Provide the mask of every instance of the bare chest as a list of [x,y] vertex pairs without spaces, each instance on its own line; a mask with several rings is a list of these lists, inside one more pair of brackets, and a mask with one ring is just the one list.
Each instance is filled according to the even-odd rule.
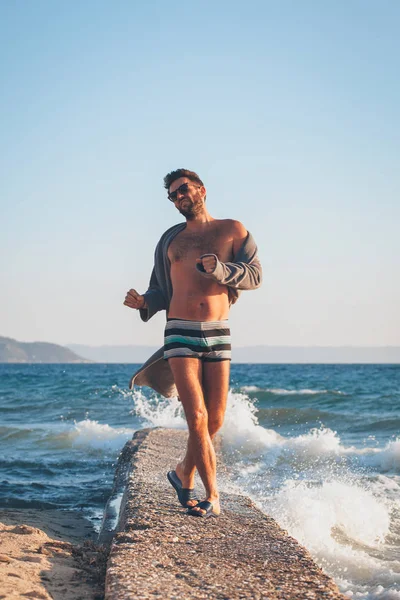
[[204,254],[216,254],[220,260],[224,261],[229,260],[232,250],[232,243],[226,237],[216,230],[201,234],[181,232],[177,235],[171,243],[168,249],[168,256],[171,263],[174,263],[189,260],[194,260]]

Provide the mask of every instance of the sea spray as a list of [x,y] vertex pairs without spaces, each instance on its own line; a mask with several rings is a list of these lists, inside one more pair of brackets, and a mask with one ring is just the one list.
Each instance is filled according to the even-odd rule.
[[[400,473],[400,437],[395,440],[389,441],[378,456],[379,463],[378,464],[383,471],[386,472],[392,471],[396,473]],[[378,453],[374,453],[375,458]]]
[[[249,494],[261,509],[272,516],[292,535],[308,548],[320,565],[335,578],[349,597],[386,600],[397,597],[398,591],[394,588],[400,581],[400,560],[385,561],[385,543],[392,529],[399,525],[394,523],[397,501],[391,500],[377,492],[370,480],[372,464],[396,466],[398,440],[391,442],[383,449],[344,447],[338,434],[328,428],[314,429],[305,434],[287,438],[272,430],[266,430],[258,425],[256,404],[244,394],[232,394],[223,431],[223,451],[237,487],[242,493]],[[391,486],[398,497],[399,487],[391,481]]]
[[254,402],[245,394],[230,391],[228,395],[228,401],[224,424],[221,430],[221,433],[227,445],[231,443],[236,447],[246,447],[248,452],[251,450],[257,453],[260,448],[264,448],[273,447],[279,445],[281,438],[275,431],[266,429],[260,426],[256,417],[257,409]]
[[184,416],[182,404],[177,398],[165,399],[160,400],[160,398],[155,396],[147,397],[140,391],[135,390],[132,395],[134,407],[130,413],[142,419],[144,427],[155,427],[176,428],[180,429],[186,427],[186,422]]
[[69,436],[73,446],[80,447],[86,446],[96,450],[117,450],[121,448],[125,442],[133,437],[135,430],[130,428],[114,428],[106,424],[101,424],[94,420],[86,419],[85,420],[75,423],[74,430],[70,432]]

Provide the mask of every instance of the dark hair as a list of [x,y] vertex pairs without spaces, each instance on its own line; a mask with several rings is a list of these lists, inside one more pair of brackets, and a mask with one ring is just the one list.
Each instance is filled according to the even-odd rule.
[[198,175],[194,172],[186,169],[181,168],[167,174],[164,178],[164,187],[168,190],[173,182],[181,177],[185,177],[198,184],[204,186],[203,182]]

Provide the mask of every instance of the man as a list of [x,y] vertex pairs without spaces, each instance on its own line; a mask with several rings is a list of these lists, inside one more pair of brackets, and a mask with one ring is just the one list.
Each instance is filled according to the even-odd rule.
[[[171,394],[171,385],[165,393],[160,380],[163,375],[171,374],[184,409],[189,431],[188,443],[185,457],[167,477],[177,492],[179,500],[191,516],[204,517],[217,516],[221,513],[216,478],[216,458],[212,440],[223,423],[227,400],[231,354],[230,333],[228,320],[230,305],[235,302],[241,289],[255,289],[261,285],[261,266],[257,257],[257,248],[252,237],[240,222],[228,219],[214,219],[206,208],[206,188],[197,174],[185,169],[179,169],[168,174],[163,180],[169,199],[186,220],[165,232],[156,248],[155,263],[148,291],[141,296],[134,288],[128,291],[124,303],[128,307],[140,310],[141,317],[145,322],[158,311],[165,309],[167,313],[163,353],[157,352],[131,380],[141,385],[146,384],[167,396]],[[196,467],[205,487],[206,499],[199,503],[193,496],[194,478]]]

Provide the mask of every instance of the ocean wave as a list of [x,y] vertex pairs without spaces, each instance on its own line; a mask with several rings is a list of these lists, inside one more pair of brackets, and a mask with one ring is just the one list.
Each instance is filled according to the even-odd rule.
[[1,443],[5,442],[8,443],[11,441],[21,441],[25,439],[45,434],[46,430],[43,428],[38,428],[19,426],[20,427],[11,426],[9,427],[5,426],[0,428],[0,441]]
[[226,450],[232,449],[240,449],[245,460],[250,453],[253,458],[255,453],[265,458],[270,466],[279,459],[280,463],[284,454],[286,460],[290,459],[290,453],[304,460],[319,458],[325,455],[334,456],[340,455],[342,451],[339,438],[335,432],[327,428],[321,427],[320,429],[314,428],[305,434],[294,437],[286,437],[279,434],[273,429],[267,429],[259,424],[258,415],[258,409],[254,401],[245,394],[229,392],[228,405],[224,423],[221,433],[223,440],[223,445]]
[[145,427],[161,427],[183,429],[186,425],[182,404],[177,398],[163,399],[146,397],[140,390],[135,390],[130,393],[134,402],[134,407],[131,413],[143,420]]
[[116,450],[121,449],[125,442],[132,438],[135,430],[128,428],[114,428],[106,424],[101,424],[96,420],[85,419],[85,420],[75,423],[74,430],[69,433],[70,438],[74,446],[87,446],[94,449],[103,449]]
[[116,384],[111,386],[111,388],[112,392],[118,395],[120,395],[126,398],[130,397],[134,397],[135,393],[135,392],[129,389],[122,388]]
[[244,392],[255,392],[264,389],[254,385],[246,385],[240,387],[240,390]]
[[237,448],[246,449],[247,452],[258,452],[260,448],[266,449],[267,448],[280,447],[284,442],[284,438],[272,429],[267,429],[259,425],[257,414],[258,410],[254,403],[246,394],[236,393],[230,391],[228,395],[227,409],[223,426],[220,432],[225,445],[232,445]]
[[400,473],[400,436],[396,440],[391,440],[381,449],[372,449],[368,448],[356,451],[357,454],[364,458],[366,465],[374,468],[380,471]]
[[[386,593],[400,582],[400,561],[385,560],[384,545],[390,530],[393,505],[383,499],[378,498],[359,481],[349,479],[348,481],[332,480],[324,482],[318,486],[313,486],[306,482],[287,480],[279,490],[268,498],[258,498],[258,502],[262,509],[272,516],[294,537],[309,550],[320,566],[340,583],[341,590],[356,598],[389,598],[393,596],[379,594],[379,585]],[[369,592],[365,593],[367,581]]]
[[61,430],[48,432],[37,444],[44,450],[73,448],[81,449],[85,448],[88,451],[113,451],[120,450],[126,441],[132,438],[135,430],[128,428],[120,428],[112,427],[107,424],[102,424],[95,420],[85,419],[78,422],[74,421],[73,427],[69,424],[63,424]]
[[[399,528],[398,503],[400,480],[381,474],[382,469],[399,472],[400,440],[389,441],[383,448],[359,448],[344,445],[336,432],[326,427],[314,428],[304,434],[286,438],[259,425],[256,405],[244,394],[231,394],[223,431],[223,450],[233,483],[224,490],[249,494],[263,511],[272,516],[310,551],[320,566],[338,581],[343,592],[352,597],[368,600],[395,598],[396,589],[400,581],[400,561],[387,559],[391,552],[389,540]],[[380,473],[372,484],[372,472]]]
[[264,425],[270,423],[271,426],[308,424],[311,423],[324,421],[328,419],[337,419],[337,414],[315,408],[301,407],[276,407],[274,408],[259,408],[257,414],[259,422]]
[[[253,451],[257,448],[260,455],[265,455],[265,450],[274,448],[275,454],[269,457],[269,462],[283,458],[288,461],[293,457],[304,462],[334,458],[341,459],[345,458],[352,459],[364,468],[374,469],[384,472],[392,471],[400,474],[400,437],[390,441],[383,447],[369,447],[359,448],[343,445],[338,433],[327,427],[312,428],[307,433],[295,436],[287,437],[282,436],[272,429],[266,429],[259,424],[258,416],[259,412],[253,401],[246,394],[231,393],[228,402],[228,406],[224,426],[221,432],[224,438],[226,446],[232,445],[236,447],[241,447],[244,453]],[[261,409],[263,417],[265,409]]]
[[[228,401],[224,424],[221,433],[225,450],[240,450],[244,458],[264,455],[264,460],[272,467],[276,462],[289,464],[295,462],[304,466],[309,464],[312,469],[315,462],[324,463],[334,459],[338,462],[347,459],[359,464],[360,467],[400,473],[400,440],[391,441],[383,448],[372,447],[360,448],[343,445],[336,431],[324,426],[311,428],[307,433],[295,436],[283,436],[273,429],[264,427],[259,423],[259,410],[255,403],[247,394],[229,390]],[[133,414],[143,420],[143,426],[147,427],[186,428],[186,423],[182,406],[177,398],[168,399],[148,398],[138,389],[126,395],[131,396],[134,403]],[[265,409],[261,409],[261,416],[264,416]]]
[[39,476],[44,478],[49,477],[53,477],[56,475],[57,469],[50,464],[43,464],[34,459],[25,458],[25,459],[15,457],[9,458],[0,458],[0,472],[7,472],[7,479],[14,479],[22,476],[26,476],[30,478]]
[[374,432],[378,433],[396,431],[397,433],[400,429],[400,418],[388,418],[386,419],[382,418],[378,418],[374,421],[372,417],[364,417],[362,424],[352,426],[352,431],[354,432],[361,433],[365,432],[370,434]]
[[252,385],[242,386],[239,389],[243,392],[251,393],[260,391],[261,392],[268,393],[274,395],[318,395],[325,394],[344,395],[348,395],[340,390],[328,390],[324,389],[320,390],[314,390],[306,388],[297,389],[293,390],[282,388],[265,388]]

